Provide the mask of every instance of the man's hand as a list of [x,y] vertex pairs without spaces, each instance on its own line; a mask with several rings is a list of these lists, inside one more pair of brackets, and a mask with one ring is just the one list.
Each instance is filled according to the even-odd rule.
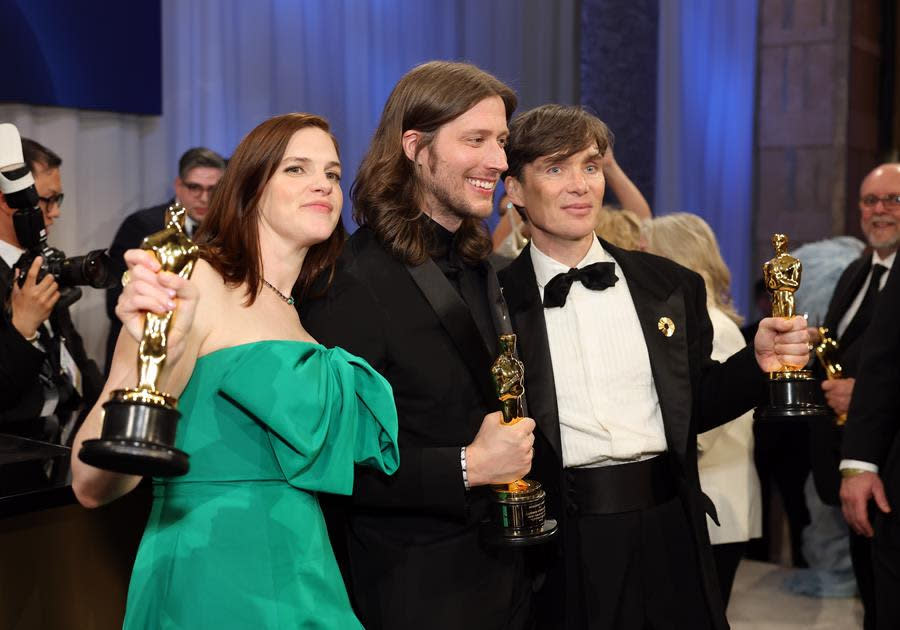
[[768,317],[761,321],[754,342],[754,350],[757,361],[761,369],[766,372],[776,372],[787,366],[793,369],[801,369],[809,362],[809,336],[806,326],[806,320],[802,317],[796,316],[790,319]]
[[855,378],[844,378],[842,379],[826,380],[821,383],[827,404],[830,406],[837,416],[845,415],[848,411],[855,382]]
[[610,170],[619,167],[615,159],[612,145],[608,145],[600,161],[601,167],[604,175],[608,175]]
[[808,326],[807,329],[809,336],[809,343],[814,346],[820,343],[823,338],[819,327],[813,326]]
[[20,288],[16,277],[13,282],[11,302],[12,312],[12,323],[21,335],[27,339],[33,337],[43,322],[48,318],[60,296],[59,289],[54,277],[47,273],[40,282],[35,281],[44,258],[38,256],[34,260],[27,273],[24,283]]
[[879,509],[885,513],[889,513],[891,509],[886,498],[883,484],[878,474],[870,472],[864,472],[844,479],[841,484],[840,493],[843,515],[850,526],[856,533],[871,538],[874,533],[868,518],[868,501],[873,498]]
[[530,418],[523,418],[514,425],[501,425],[502,415],[499,411],[485,416],[479,431],[474,440],[467,448],[467,473],[470,486],[509,483],[523,477],[530,471],[533,453],[535,421]]

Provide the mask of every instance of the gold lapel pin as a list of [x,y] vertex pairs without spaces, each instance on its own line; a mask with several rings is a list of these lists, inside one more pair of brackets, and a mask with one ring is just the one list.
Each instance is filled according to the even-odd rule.
[[671,318],[663,316],[659,319],[658,324],[658,328],[661,333],[666,337],[670,337],[674,334],[675,330],[675,324]]

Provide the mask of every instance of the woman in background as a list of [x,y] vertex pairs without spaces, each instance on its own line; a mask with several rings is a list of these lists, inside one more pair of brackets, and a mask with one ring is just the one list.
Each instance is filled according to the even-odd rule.
[[[148,251],[127,251],[130,279],[115,309],[123,324],[101,402],[108,399],[110,391],[137,383],[136,359],[145,313],[175,311],[168,343],[168,357],[157,387],[179,398],[182,414],[175,446],[191,455],[191,471],[183,477],[154,480],[154,503],[134,565],[124,624],[126,628],[361,628],[351,607],[330,545],[316,492],[351,494],[355,462],[391,473],[398,467],[397,417],[389,384],[362,359],[317,344],[301,325],[291,295],[303,298],[316,276],[330,273],[342,247],[340,165],[337,143],[324,119],[308,114],[286,114],[263,122],[240,142],[211,200],[210,211],[198,235],[200,254],[190,281],[163,271]],[[141,478],[92,468],[73,456],[73,487],[79,502],[88,507],[103,505],[132,490]],[[98,404],[79,431],[72,453],[77,453],[83,441],[100,436],[102,411]]]
[[641,250],[642,234],[642,226],[641,221],[636,214],[629,210],[612,208],[608,206],[602,206],[599,223],[595,231],[597,235],[612,244],[627,250]]
[[[760,485],[753,459],[753,424],[752,411],[747,413],[719,427],[698,436],[698,465],[702,490],[712,499],[718,513],[719,527],[708,517],[709,532],[719,577],[723,600],[727,606],[737,568],[748,540],[761,536],[762,512]],[[702,218],[688,213],[675,213],[656,218],[646,224],[647,251],[670,259],[700,274],[706,286],[708,311],[713,327],[713,346],[711,358],[723,361],[746,345],[738,326],[742,320],[734,308],[730,292],[730,273],[722,258],[714,233]]]

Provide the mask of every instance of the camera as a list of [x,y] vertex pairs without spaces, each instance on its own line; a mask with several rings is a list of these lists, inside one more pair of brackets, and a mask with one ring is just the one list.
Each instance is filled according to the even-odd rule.
[[60,288],[60,306],[67,306],[81,297],[80,286],[91,286],[95,288],[108,288],[114,283],[113,268],[110,258],[105,250],[95,250],[81,256],[68,257],[60,250],[52,247],[48,244],[45,224],[33,178],[28,165],[24,163],[20,136],[15,126],[8,123],[0,124],[0,189],[3,193],[7,204],[15,211],[12,218],[16,235],[20,245],[25,251],[13,267],[19,271],[18,283],[22,286],[28,271],[37,255],[43,258],[37,282],[48,273],[54,276]]

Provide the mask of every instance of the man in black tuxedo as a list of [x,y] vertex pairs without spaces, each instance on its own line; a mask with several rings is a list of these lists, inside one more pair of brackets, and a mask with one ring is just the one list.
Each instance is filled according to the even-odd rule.
[[[0,293],[3,297],[3,308],[0,314],[0,432],[13,433],[25,437],[66,444],[73,435],[80,417],[78,412],[90,408],[96,400],[102,387],[102,379],[95,362],[88,358],[81,338],[74,326],[67,306],[60,306],[60,290],[54,277],[48,273],[38,280],[40,257],[28,269],[22,286],[15,280],[13,268],[23,252],[12,221],[14,212],[0,193]],[[32,172],[47,232],[60,215],[64,195],[60,173],[62,159],[51,150],[28,138],[22,138],[23,159]]]
[[494,77],[467,63],[431,62],[410,70],[397,84],[388,99],[377,130],[350,193],[359,228],[349,240],[327,295],[301,304],[301,318],[307,330],[326,346],[338,345],[364,358],[392,384],[399,417],[400,470],[391,477],[359,469],[347,520],[350,595],[362,623],[368,630],[516,629],[528,627],[532,587],[521,550],[488,546],[480,537],[479,526],[488,513],[491,483],[509,482],[526,474],[531,464],[534,422],[527,418],[513,426],[501,426],[498,401],[491,380],[491,365],[498,352],[499,284],[486,260],[492,245],[483,221],[491,213],[493,192],[506,165],[504,150],[508,121],[518,100],[512,90]]
[[[855,342],[851,362],[855,369],[856,380],[843,388],[826,388],[829,404],[837,411],[849,409],[842,447],[840,499],[845,517],[856,534],[870,541],[870,545],[861,544],[855,537],[854,564],[866,608],[866,628],[900,628],[900,606],[897,596],[900,591],[900,523],[890,507],[900,505],[900,409],[898,391],[900,383],[900,335],[897,328],[900,315],[900,276],[891,270],[900,240],[900,164],[884,164],[869,174],[863,184],[860,204],[864,231],[875,252],[862,264],[854,263],[856,268],[848,282],[861,286],[841,323],[850,318],[843,336],[851,332],[861,316],[868,321],[861,339]],[[858,563],[871,572],[862,577],[870,583],[860,582]],[[856,306],[856,316],[849,317]]]
[[697,466],[697,434],[734,418],[760,402],[765,393],[765,372],[807,363],[807,335],[802,318],[761,320],[754,347],[743,349],[723,364],[711,361],[712,335],[703,280],[696,274],[662,257],[620,249],[594,236],[605,188],[600,162],[610,140],[605,124],[578,107],[546,105],[516,117],[510,126],[506,191],[532,227],[532,242],[500,276],[525,368],[527,393],[531,413],[537,423],[533,477],[546,485],[550,512],[561,516],[562,537],[538,605],[538,628],[594,629],[727,628],[707,530],[706,513],[716,519],[714,506],[700,490]]
[[[109,249],[116,279],[125,271],[124,254],[127,250],[139,247],[144,237],[163,229],[166,209],[177,199],[186,209],[186,230],[191,237],[207,213],[210,198],[226,167],[224,158],[210,149],[203,147],[196,147],[188,150],[180,157],[178,173],[174,181],[175,198],[163,204],[137,211],[129,215],[120,226]],[[106,302],[110,324],[106,352],[106,366],[107,372],[121,325],[115,313],[115,307],[122,290],[121,284],[117,283],[107,291]]]
[[[885,197],[900,194],[900,164],[883,164],[869,173],[861,183],[859,204],[861,228],[871,250],[849,265],[838,280],[823,324],[838,342],[844,378],[837,380],[822,380],[822,386],[828,403],[836,416],[847,415],[859,368],[862,337],[868,327],[900,244],[900,221],[892,209],[896,204]],[[843,427],[829,421],[813,423],[811,430],[813,472],[817,490],[824,503],[840,505],[839,488],[841,483],[839,465]],[[864,629],[869,630],[876,628],[876,618],[870,544],[868,538],[853,532],[850,536],[850,546],[857,583],[864,606]],[[849,464],[845,468],[867,468]],[[820,368],[819,373],[824,378],[824,373]]]

